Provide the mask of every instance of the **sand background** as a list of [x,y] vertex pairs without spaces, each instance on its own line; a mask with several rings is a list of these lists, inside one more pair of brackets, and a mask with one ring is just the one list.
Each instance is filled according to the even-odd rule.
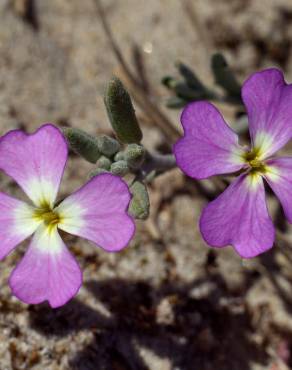
[[[129,247],[119,254],[108,254],[77,238],[66,236],[66,242],[84,270],[84,284],[76,298],[62,309],[52,310],[47,305],[29,306],[21,303],[11,296],[7,281],[10,272],[26,248],[21,246],[1,263],[0,287],[0,370],[34,369],[39,370],[210,370],[283,370],[292,367],[292,285],[291,258],[292,228],[282,222],[275,199],[270,198],[270,206],[274,219],[285,232],[286,241],[278,241],[273,250],[251,261],[242,261],[231,248],[213,251],[205,245],[198,231],[197,223],[200,212],[206,201],[178,169],[155,179],[150,188],[152,211],[148,222],[137,222],[138,230],[135,238]],[[111,133],[103,104],[103,91],[112,74],[118,71],[118,64],[106,37],[93,0],[0,0],[0,133],[19,127],[31,132],[44,122],[81,128],[93,134]],[[288,0],[199,0],[191,2],[197,16],[195,23],[186,10],[186,2],[177,0],[102,0],[105,12],[115,38],[128,64],[133,69],[133,46],[138,45],[144,62],[151,100],[179,130],[179,112],[165,108],[165,101],[170,93],[159,82],[165,74],[177,75],[174,63],[179,59],[192,66],[207,84],[214,85],[209,65],[212,51],[222,51],[241,82],[252,72],[270,66],[283,68],[287,82],[292,80],[292,2]],[[92,166],[76,156],[70,156],[59,196],[64,196],[83,184]],[[169,148],[171,144],[143,110],[136,106],[144,133],[144,144],[151,149]],[[1,190],[22,197],[21,193],[10,179],[1,174]],[[219,105],[228,121],[234,122],[234,107]],[[292,154],[289,145],[285,154]]]

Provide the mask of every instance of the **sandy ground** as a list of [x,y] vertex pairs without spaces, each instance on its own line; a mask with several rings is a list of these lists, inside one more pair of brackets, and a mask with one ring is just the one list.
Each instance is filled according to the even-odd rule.
[[[243,261],[229,248],[213,251],[204,244],[198,231],[197,222],[202,208],[206,202],[192,182],[184,177],[178,169],[155,179],[150,190],[152,212],[149,221],[137,223],[138,231],[132,244],[120,254],[108,254],[79,239],[66,236],[67,244],[76,256],[84,272],[84,284],[77,297],[63,308],[52,310],[47,305],[29,306],[21,303],[11,296],[7,281],[10,272],[26,247],[20,247],[1,263],[0,289],[0,370],[34,369],[39,370],[207,370],[216,368],[220,370],[283,370],[292,367],[292,287],[291,258],[292,229],[284,222],[274,198],[269,201],[274,220],[285,233],[286,240],[277,242],[273,250],[252,261]],[[31,132],[44,122],[82,128],[93,134],[110,132],[102,98],[104,87],[118,65],[110,49],[92,0],[35,0],[35,12],[24,13],[25,0],[0,0],[0,133],[15,128],[23,128]],[[287,81],[292,81],[292,4],[290,0],[200,0],[193,2],[199,19],[193,24],[181,0],[102,0],[116,39],[128,62],[132,64],[133,44],[138,45],[142,52],[153,102],[179,127],[179,111],[169,111],[163,105],[169,93],[159,82],[165,74],[175,74],[174,62],[179,59],[194,67],[207,84],[212,84],[209,63],[210,53],[215,50],[223,51],[241,81],[253,71],[269,66],[278,66],[284,70]],[[92,165],[73,155],[69,161],[62,185],[61,197],[83,184]],[[155,148],[168,144],[158,127],[144,126],[145,145]],[[1,174],[1,190],[22,197],[21,193],[10,179]],[[222,106],[228,120],[232,121],[234,110]],[[144,112],[138,109],[140,120],[147,121]]]

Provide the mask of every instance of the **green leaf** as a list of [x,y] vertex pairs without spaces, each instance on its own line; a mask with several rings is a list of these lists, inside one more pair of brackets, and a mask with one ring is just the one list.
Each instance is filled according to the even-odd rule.
[[212,56],[211,65],[212,70],[214,75],[216,84],[220,86],[230,95],[236,96],[240,96],[241,87],[235,76],[232,71],[229,67],[227,62],[224,56],[220,53],[217,53]]
[[196,90],[192,88],[191,88],[184,82],[177,82],[175,86],[174,85],[174,90],[178,97],[180,97],[184,99],[194,101],[200,99],[205,96],[205,92],[203,91]]
[[193,71],[187,66],[181,62],[177,62],[176,65],[180,73],[184,78],[188,86],[196,90],[203,91],[207,90],[206,89],[206,88]]
[[161,81],[162,84],[169,89],[173,89],[175,85],[177,82],[177,80],[171,76],[164,76]]

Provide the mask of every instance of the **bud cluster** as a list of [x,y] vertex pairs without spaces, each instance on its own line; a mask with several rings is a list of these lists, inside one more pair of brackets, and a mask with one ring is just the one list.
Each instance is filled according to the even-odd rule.
[[111,173],[116,176],[125,177],[129,174],[133,174],[134,178],[129,185],[130,190],[132,194],[132,200],[129,207],[129,213],[134,217],[138,219],[146,219],[149,214],[149,198],[147,189],[144,183],[142,168],[147,157],[147,152],[141,142],[143,136],[133,106],[130,96],[119,79],[113,77],[106,88],[104,100],[110,122],[116,138],[111,137],[107,135],[103,135],[96,137],[80,129],[68,127],[63,127],[63,132],[68,142],[71,149],[89,162],[96,166],[89,174],[90,178],[103,173]]

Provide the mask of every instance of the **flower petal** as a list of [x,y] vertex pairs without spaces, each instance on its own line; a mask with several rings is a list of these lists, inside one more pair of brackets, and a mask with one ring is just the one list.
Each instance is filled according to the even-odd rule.
[[228,126],[219,112],[213,105],[207,102],[196,102],[187,105],[182,114],[181,120],[184,130],[184,137],[179,140],[174,147],[174,152],[178,166],[189,176],[198,179],[202,179],[217,174],[229,173],[237,171],[243,167],[243,162],[241,158],[242,150],[238,143],[238,135]]
[[131,198],[127,184],[120,178],[110,174],[101,174],[93,178],[86,184],[74,193],[65,199],[56,209],[61,218],[59,228],[69,233],[83,237],[93,242],[108,251],[117,251],[125,247],[134,235],[135,225],[132,219],[126,212]]
[[283,157],[281,158],[272,159],[266,162],[267,170],[265,174],[265,178],[275,194],[279,199],[282,205],[285,214],[289,222],[292,223],[292,157]]
[[82,274],[76,261],[67,249],[59,235],[55,227],[53,230],[46,228],[42,223],[37,230],[26,253],[12,273],[9,280],[10,286],[14,295],[25,303],[32,304],[37,304],[47,300],[50,302],[51,307],[58,307],[63,305],[77,294],[82,282]]
[[266,206],[264,185],[262,178],[258,175],[247,175],[243,174],[237,179],[216,199],[207,205],[202,214],[200,221],[200,230],[206,242],[212,246],[217,247],[221,247],[232,244],[238,253],[244,258],[251,258],[271,248],[273,245],[275,231]]
[[4,258],[8,254],[20,243],[32,234],[37,228],[40,223],[40,221],[35,220],[33,217],[33,213],[34,209],[30,206],[25,203],[18,200],[3,193],[0,193],[0,259]]
[[254,73],[244,84],[242,88],[242,98],[246,107],[249,120],[249,128],[253,146],[259,148],[262,153],[262,159],[266,158],[270,156],[286,144],[290,140],[292,133],[291,117],[292,113],[292,85],[286,85],[282,72],[274,67],[260,72]]
[[58,128],[50,124],[45,124],[32,134],[27,134],[20,130],[11,131],[1,138],[0,143],[0,169],[2,169],[18,183],[37,207],[47,202],[51,207],[55,200],[67,158],[67,145],[65,139]]

